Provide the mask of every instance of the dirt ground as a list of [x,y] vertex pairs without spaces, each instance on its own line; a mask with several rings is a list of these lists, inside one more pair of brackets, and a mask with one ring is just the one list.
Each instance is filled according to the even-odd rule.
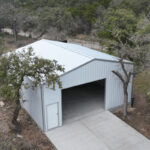
[[25,37],[18,36],[18,40],[16,42],[12,35],[9,35],[5,33],[5,34],[0,33],[1,38],[2,37],[4,45],[5,51],[12,51],[16,49],[24,46],[28,44],[32,43],[38,39],[27,38]]
[[116,115],[127,123],[138,131],[149,139],[150,139],[150,104],[148,104],[144,95],[136,93],[135,96],[135,102],[134,107],[133,109],[129,108],[128,113],[128,117],[124,120],[122,116],[122,112],[120,111],[119,111],[115,113]]
[[14,108],[14,106],[6,103],[4,107],[0,107],[0,150],[56,150],[54,146],[50,142],[47,138],[41,131],[29,116],[24,110],[21,110],[19,117],[19,120],[22,126],[22,130],[21,134],[17,134],[13,132],[13,125],[11,124],[11,120]]

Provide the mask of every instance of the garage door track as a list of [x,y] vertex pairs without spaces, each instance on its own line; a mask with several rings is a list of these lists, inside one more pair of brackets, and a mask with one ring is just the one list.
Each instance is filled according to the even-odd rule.
[[59,150],[150,150],[150,141],[134,129],[118,118],[110,112],[108,111],[105,111],[101,112],[96,112],[79,120],[66,124],[63,126],[52,130],[46,133],[48,137],[56,147]]

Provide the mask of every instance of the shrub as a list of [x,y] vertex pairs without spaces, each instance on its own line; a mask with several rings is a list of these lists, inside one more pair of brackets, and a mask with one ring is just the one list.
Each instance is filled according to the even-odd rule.
[[148,93],[147,91],[146,98],[149,104],[150,102],[150,90]]

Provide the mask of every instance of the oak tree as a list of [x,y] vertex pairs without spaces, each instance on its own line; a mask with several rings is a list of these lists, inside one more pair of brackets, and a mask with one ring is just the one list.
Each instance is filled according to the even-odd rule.
[[21,131],[21,127],[18,121],[17,120],[21,106],[20,100],[22,97],[21,90],[22,86],[25,86],[25,88],[29,88],[29,84],[28,86],[27,83],[24,83],[25,76],[31,79],[32,85],[33,86],[35,87],[40,84],[45,83],[50,87],[52,87],[52,89],[55,89],[55,85],[58,84],[60,88],[61,86],[61,82],[59,78],[58,72],[63,72],[64,68],[60,65],[58,64],[56,60],[50,60],[39,58],[35,55],[32,48],[29,48],[27,52],[27,50],[22,50],[18,52],[17,51],[12,53],[10,53],[2,57],[0,61],[0,96],[4,97],[7,100],[14,101],[16,104],[15,110],[14,110],[12,122],[15,126],[16,127],[16,131]]
[[[146,68],[149,63],[150,46],[150,42],[149,38],[139,34],[137,31],[137,20],[135,15],[131,10],[121,9],[110,9],[109,11],[105,13],[104,21],[102,25],[99,33],[99,37],[102,38],[102,37],[106,39],[107,46],[108,52],[110,52],[120,57],[121,58],[117,61],[119,62],[121,67],[121,71],[112,70],[112,71],[120,80],[122,82],[124,94],[124,99],[123,116],[125,117],[127,116],[128,98],[128,87],[131,80],[131,77],[135,75],[138,72]],[[132,61],[135,65],[134,70],[130,69],[126,66],[126,61],[125,59]]]

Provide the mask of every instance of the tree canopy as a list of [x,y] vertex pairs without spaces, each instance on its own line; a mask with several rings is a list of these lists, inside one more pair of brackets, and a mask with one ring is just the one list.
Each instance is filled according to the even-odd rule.
[[98,34],[99,38],[104,38],[109,39],[109,43],[108,41],[107,44],[110,50],[117,49],[115,48],[119,46],[118,44],[120,41],[118,40],[120,40],[124,43],[126,43],[131,35],[135,33],[136,32],[137,24],[137,20],[133,11],[125,9],[114,9],[110,8],[106,13],[105,12],[104,19],[103,23],[102,23]]
[[[8,27],[13,29],[16,33],[22,30],[26,32],[31,32],[42,35],[45,33],[50,33],[49,31],[55,27],[55,29],[62,32],[67,36],[79,34],[90,34],[93,30],[98,32],[97,28],[95,28],[95,24],[97,21],[101,22],[105,21],[102,19],[108,17],[106,24],[112,21],[119,22],[117,21],[123,22],[120,26],[124,34],[129,34],[126,32],[130,32],[135,30],[136,23],[142,15],[149,16],[150,1],[148,0],[116,0],[64,0],[12,0],[14,1],[8,0],[0,0],[0,28],[4,28]],[[130,25],[133,23],[133,26]],[[123,24],[126,23],[126,25]]]
[[25,88],[29,88],[28,84],[24,82],[25,77],[26,77],[30,78],[32,82],[32,86],[35,87],[43,83],[46,83],[50,88],[55,89],[55,87],[56,83],[60,88],[61,86],[61,80],[60,82],[58,73],[64,71],[64,68],[60,65],[58,64],[56,60],[48,60],[36,57],[32,49],[30,47],[28,51],[24,50],[20,52],[9,53],[8,55],[3,56],[0,60],[0,96],[4,97],[7,100],[16,102],[16,108],[14,112],[14,116],[12,121],[16,126],[18,130],[20,129],[20,125],[17,121],[18,114],[21,107],[20,103],[20,99],[22,98],[21,92],[20,91],[23,85]]

